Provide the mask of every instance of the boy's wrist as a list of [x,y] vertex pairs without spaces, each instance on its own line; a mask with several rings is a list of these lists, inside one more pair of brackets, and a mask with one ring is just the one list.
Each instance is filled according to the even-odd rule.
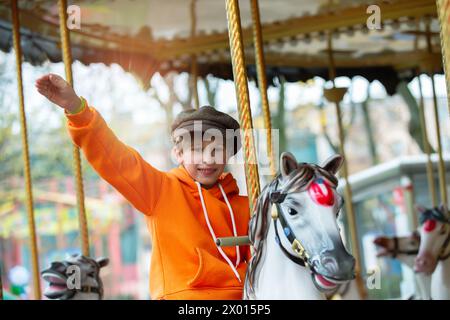
[[72,115],[77,114],[83,111],[85,108],[87,104],[85,99],[83,97],[79,97],[79,103],[77,107],[71,110],[67,110],[67,114],[68,113]]

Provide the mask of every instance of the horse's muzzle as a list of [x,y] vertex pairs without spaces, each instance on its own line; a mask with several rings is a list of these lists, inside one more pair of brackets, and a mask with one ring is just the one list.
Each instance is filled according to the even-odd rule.
[[323,253],[315,262],[316,262],[314,266],[316,272],[330,279],[337,281],[345,281],[352,280],[355,276],[354,272],[355,264],[355,260],[353,256],[348,253],[344,250],[345,251]]

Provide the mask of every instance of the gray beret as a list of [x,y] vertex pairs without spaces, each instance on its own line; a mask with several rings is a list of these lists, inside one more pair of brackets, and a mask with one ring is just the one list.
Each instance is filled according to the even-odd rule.
[[[171,126],[172,137],[176,140],[178,129],[184,129],[190,132],[193,132],[198,130],[204,132],[209,129],[217,129],[225,134],[227,129],[230,129],[234,131],[240,129],[240,125],[234,118],[227,114],[219,111],[210,106],[203,106],[198,109],[191,109],[185,110],[179,113],[174,120]],[[234,154],[240,149],[240,139],[238,135],[233,154]]]

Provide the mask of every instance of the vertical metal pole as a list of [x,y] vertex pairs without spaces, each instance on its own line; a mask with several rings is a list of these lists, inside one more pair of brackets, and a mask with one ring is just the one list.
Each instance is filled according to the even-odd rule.
[[422,132],[422,137],[424,148],[427,158],[426,170],[427,172],[427,178],[430,196],[432,203],[433,207],[437,206],[437,197],[434,179],[433,165],[431,159],[431,149],[428,138],[426,122],[425,111],[425,106],[422,88],[422,84],[419,71],[417,76],[419,88],[420,98],[420,121]]
[[441,47],[443,59],[443,65],[446,78],[447,98],[447,103],[450,115],[450,52],[450,0],[437,0],[436,2],[439,20],[441,29],[440,28],[440,33]]
[[[352,244],[352,252],[356,260],[356,264],[355,269],[357,286],[361,297],[363,300],[367,296],[364,283],[361,272],[362,272],[362,265],[361,254],[360,254],[356,220],[353,202],[352,191],[349,181],[348,163],[345,151],[344,131],[343,127],[341,110],[339,101],[334,101],[338,127],[339,147],[340,153],[344,158],[345,160],[342,167],[342,173],[345,183],[345,206],[348,219]],[[328,34],[328,47],[329,69],[329,76],[333,83],[333,88],[336,88],[335,83],[336,71],[332,49],[332,34],[330,30]]]
[[[439,114],[434,75],[434,70],[432,70],[430,65],[429,75],[431,79],[432,85],[433,98],[434,112],[434,118],[436,134],[437,142],[438,164],[439,182],[440,188],[441,200],[446,206],[448,203],[447,198],[446,183],[446,179],[445,166],[443,158],[441,136],[439,118]],[[432,49],[430,31],[431,33],[429,20],[426,24],[427,48],[430,55],[432,54]]]
[[[195,54],[194,54],[192,55],[191,56],[191,75],[190,75],[192,95],[194,100],[194,104],[195,110],[199,108],[198,82],[198,63],[197,58]],[[196,1],[198,0],[191,0],[190,4],[191,22],[191,37],[194,37],[196,33]]]
[[37,238],[36,231],[35,218],[33,206],[32,182],[30,165],[29,150],[27,127],[26,116],[24,104],[23,86],[22,79],[22,56],[20,34],[20,27],[18,1],[16,0],[11,0],[13,31],[13,43],[16,61],[16,69],[19,104],[22,146],[23,151],[24,171],[26,198],[27,217],[28,217],[29,232],[31,255],[31,261],[32,267],[34,296],[36,300],[41,299],[41,292],[39,266]]
[[[79,148],[73,144],[74,167],[76,184],[76,190],[78,209],[79,222],[81,245],[83,255],[89,256],[89,236],[86,212],[85,208],[83,183],[81,161]],[[63,60],[64,62],[66,79],[69,84],[73,86],[72,65],[72,59],[70,43],[70,37],[69,30],[66,23],[67,21],[67,0],[59,0],[58,4],[59,6],[59,13],[60,35]]]
[[257,77],[261,100],[262,111],[263,111],[264,126],[267,132],[267,147],[270,169],[272,177],[276,176],[275,160],[273,152],[272,137],[271,130],[272,130],[270,110],[268,100],[267,89],[266,68],[264,54],[262,33],[258,0],[250,0],[253,26],[253,36],[255,48],[255,62],[257,73]]
[[238,0],[226,0],[226,7],[231,55],[234,79],[235,84],[240,124],[243,131],[243,148],[244,156],[247,187],[249,199],[250,211],[252,214],[255,207],[260,190],[256,153],[253,134],[253,129],[247,80],[247,75],[245,66],[244,45],[243,47],[242,32],[240,18],[240,13]]

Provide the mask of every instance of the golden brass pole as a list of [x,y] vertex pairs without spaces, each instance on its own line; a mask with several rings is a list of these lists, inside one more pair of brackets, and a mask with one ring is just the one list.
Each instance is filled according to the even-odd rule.
[[[445,166],[443,158],[442,149],[442,145],[440,128],[438,104],[437,100],[435,83],[434,74],[434,65],[431,63],[428,67],[428,72],[431,79],[432,87],[433,100],[434,112],[434,118],[436,134],[437,142],[438,164],[439,183],[440,189],[441,198],[441,202],[447,205],[448,203],[447,199],[446,182],[446,177]],[[432,50],[430,30],[430,21],[427,21],[426,26],[426,36],[428,53],[431,55],[432,54]]]
[[[194,53],[191,56],[191,85],[192,95],[194,100],[194,104],[195,110],[199,108],[198,82],[198,64],[197,57]],[[196,4],[197,0],[191,0],[190,4],[191,22],[191,38],[195,37],[196,31],[196,23],[197,25],[196,16]]]
[[367,296],[364,283],[361,272],[362,268],[362,263],[358,239],[356,218],[352,198],[352,191],[348,177],[349,174],[348,169],[348,162],[345,151],[344,131],[343,127],[341,110],[340,106],[340,102],[344,96],[345,92],[342,88],[336,88],[335,82],[336,72],[332,48],[332,34],[331,30],[328,34],[328,50],[327,50],[329,61],[329,77],[333,84],[333,88],[329,90],[329,94],[326,95],[327,99],[334,103],[338,127],[339,147],[339,151],[345,160],[342,167],[342,173],[345,183],[345,205],[349,226],[352,245],[352,252],[356,260],[355,270],[357,287],[361,297],[363,300]]
[[270,110],[268,100],[267,89],[266,68],[264,55],[263,42],[261,27],[260,14],[258,0],[250,0],[253,28],[253,40],[255,48],[255,63],[257,72],[258,84],[260,93],[262,110],[263,112],[264,126],[267,131],[267,148],[269,160],[270,170],[272,177],[276,176],[275,157],[274,159],[272,140],[272,130]]
[[[74,166],[76,185],[76,190],[78,209],[79,222],[81,245],[83,255],[88,256],[90,255],[89,244],[89,235],[87,219],[85,207],[82,171],[80,153],[79,148],[73,144],[73,150]],[[60,35],[63,60],[64,62],[66,79],[69,84],[73,86],[72,63],[72,59],[70,43],[70,34],[66,23],[67,21],[67,0],[59,0],[58,3],[59,13]]]
[[432,203],[433,207],[437,206],[437,200],[436,187],[435,189],[433,166],[431,158],[431,150],[428,138],[426,122],[425,113],[425,107],[423,94],[422,87],[422,83],[420,77],[420,72],[417,77],[418,81],[420,97],[420,110],[419,110],[423,144],[425,153],[426,153],[427,159],[426,169],[427,173],[427,178],[430,196]]
[[231,55],[234,79],[235,84],[240,124],[243,131],[243,149],[245,165],[246,178],[250,209],[250,212],[253,213],[260,190],[256,153],[253,134],[253,128],[251,112],[249,100],[249,94],[247,80],[247,75],[245,66],[244,51],[242,36],[242,30],[241,26],[239,5],[238,0],[226,0],[226,7]]
[[26,116],[24,102],[22,75],[22,55],[20,35],[19,9],[17,0],[12,0],[11,3],[13,31],[13,43],[16,61],[16,70],[20,117],[22,146],[23,151],[24,171],[26,198],[26,204],[29,229],[31,260],[32,267],[34,296],[36,300],[41,299],[41,292],[39,266],[38,251],[35,218],[33,204],[32,182],[30,165],[29,150],[27,127]]
[[443,66],[446,78],[447,100],[448,109],[450,114],[450,59],[450,0],[437,0],[436,3],[437,9],[440,25],[440,33],[441,47],[443,59]]

